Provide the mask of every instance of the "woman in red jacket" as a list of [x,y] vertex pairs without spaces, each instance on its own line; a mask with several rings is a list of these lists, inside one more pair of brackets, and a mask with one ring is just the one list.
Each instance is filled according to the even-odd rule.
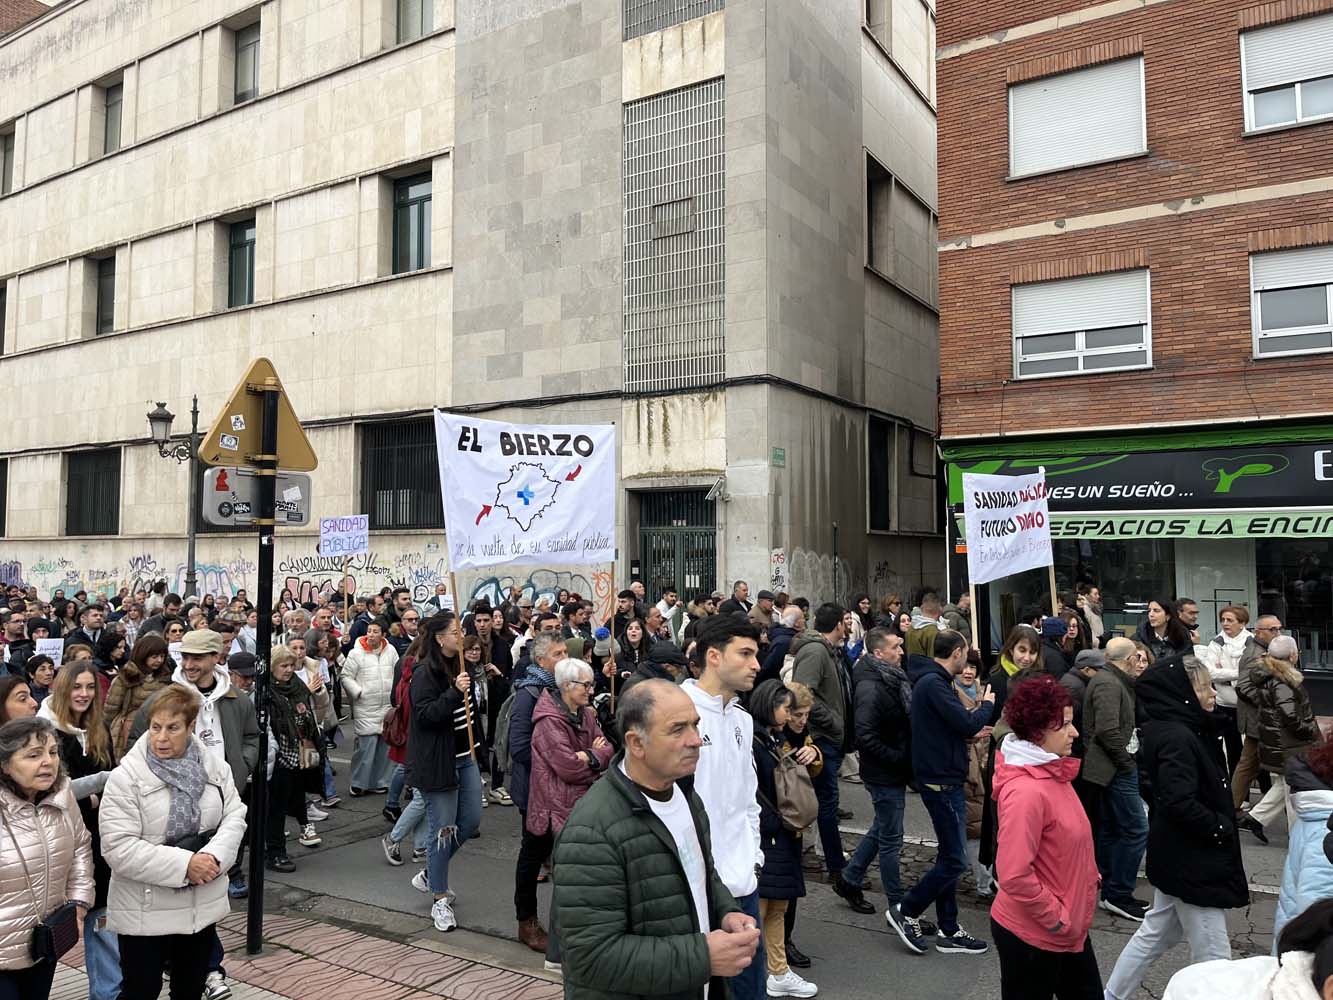
[[1089,822],[1071,783],[1078,773],[1081,761],[1071,756],[1075,731],[1069,692],[1052,677],[1042,675],[1013,689],[1005,703],[1004,716],[1012,731],[998,747],[994,785],[999,829],[996,871],[1000,887],[991,910],[992,933],[1001,961],[1001,1000],[1103,1000],[1103,987],[1089,932],[1098,895],[1099,878]]

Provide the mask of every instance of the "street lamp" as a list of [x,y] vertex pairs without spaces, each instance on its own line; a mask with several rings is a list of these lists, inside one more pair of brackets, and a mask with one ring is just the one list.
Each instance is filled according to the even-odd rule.
[[191,429],[188,442],[170,443],[170,435],[174,414],[167,410],[164,402],[157,402],[155,408],[147,414],[151,437],[161,457],[174,459],[179,463],[189,461],[189,508],[187,512],[187,559],[184,597],[194,596],[196,588],[196,508],[198,504],[198,450],[199,444],[197,395],[192,398],[191,419]]

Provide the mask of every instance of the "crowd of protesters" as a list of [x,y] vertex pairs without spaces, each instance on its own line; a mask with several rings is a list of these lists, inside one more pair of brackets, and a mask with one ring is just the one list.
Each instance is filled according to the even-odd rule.
[[[992,944],[961,925],[958,888],[966,876],[989,911],[1004,1000],[1087,997],[1128,1000],[1166,949],[1184,941],[1196,966],[1178,975],[1167,995],[1187,998],[1215,983],[1304,982],[1283,996],[1333,998],[1333,863],[1324,850],[1333,807],[1333,754],[1317,726],[1293,641],[1275,617],[1224,607],[1217,636],[1201,635],[1194,602],[1155,599],[1129,635],[1109,632],[1094,584],[1022,613],[990,667],[975,645],[970,604],[929,591],[817,605],[737,582],[729,593],[649,595],[638,581],[618,593],[606,619],[579,593],[534,597],[516,589],[498,606],[476,600],[460,614],[444,586],[419,605],[402,586],[343,603],[333,594],[303,605],[287,590],[268,612],[237,595],[184,600],[165,587],[103,599],[9,586],[0,615],[0,816],[0,1000],[48,996],[55,963],[34,944],[44,929],[73,926],[83,939],[90,1000],[156,998],[167,973],[173,997],[229,997],[216,923],[248,891],[242,863],[253,777],[261,766],[267,777],[266,867],[288,873],[322,843],[318,826],[340,803],[330,751],[344,735],[352,743],[346,793],[383,800],[383,857],[393,868],[413,862],[412,886],[430,898],[430,919],[441,933],[467,923],[467,903],[450,886],[450,861],[479,831],[484,807],[516,807],[523,833],[513,875],[516,936],[563,976],[567,997],[701,996],[712,985],[736,999],[818,995],[795,936],[808,871],[822,870],[833,892],[858,913],[872,913],[870,864],[878,862],[886,932],[910,954],[984,955]],[[1239,842],[1286,820],[1291,844],[1278,907],[1279,963],[1231,962],[1225,912],[1250,902]],[[900,871],[909,796],[918,796],[936,835],[934,864],[909,886]],[[1097,907],[1138,926],[1105,979],[1089,934]],[[267,760],[261,760],[255,688],[258,614],[272,614]],[[850,854],[844,852],[840,779],[863,783],[874,810],[869,830]],[[553,904],[543,924],[536,886],[553,881]],[[1135,896],[1144,857],[1152,900]]]

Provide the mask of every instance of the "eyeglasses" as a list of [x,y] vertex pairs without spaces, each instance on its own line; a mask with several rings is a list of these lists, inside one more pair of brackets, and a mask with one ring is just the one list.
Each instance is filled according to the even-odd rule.
[[586,690],[591,691],[595,686],[595,681],[575,681],[570,683],[583,687]]
[[411,617],[405,616],[400,620],[405,623],[412,623],[419,622],[420,618],[413,616]]

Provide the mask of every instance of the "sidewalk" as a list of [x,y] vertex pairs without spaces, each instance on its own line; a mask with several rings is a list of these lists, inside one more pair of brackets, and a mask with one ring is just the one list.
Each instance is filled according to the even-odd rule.
[[[441,935],[402,944],[315,920],[269,914],[265,916],[264,954],[252,957],[245,955],[245,912],[232,913],[218,928],[227,956],[225,966],[233,1000],[435,1000],[557,1000],[564,995],[560,984],[447,953],[448,941]],[[64,957],[56,977],[52,1000],[83,1000],[88,996],[81,945]]]

